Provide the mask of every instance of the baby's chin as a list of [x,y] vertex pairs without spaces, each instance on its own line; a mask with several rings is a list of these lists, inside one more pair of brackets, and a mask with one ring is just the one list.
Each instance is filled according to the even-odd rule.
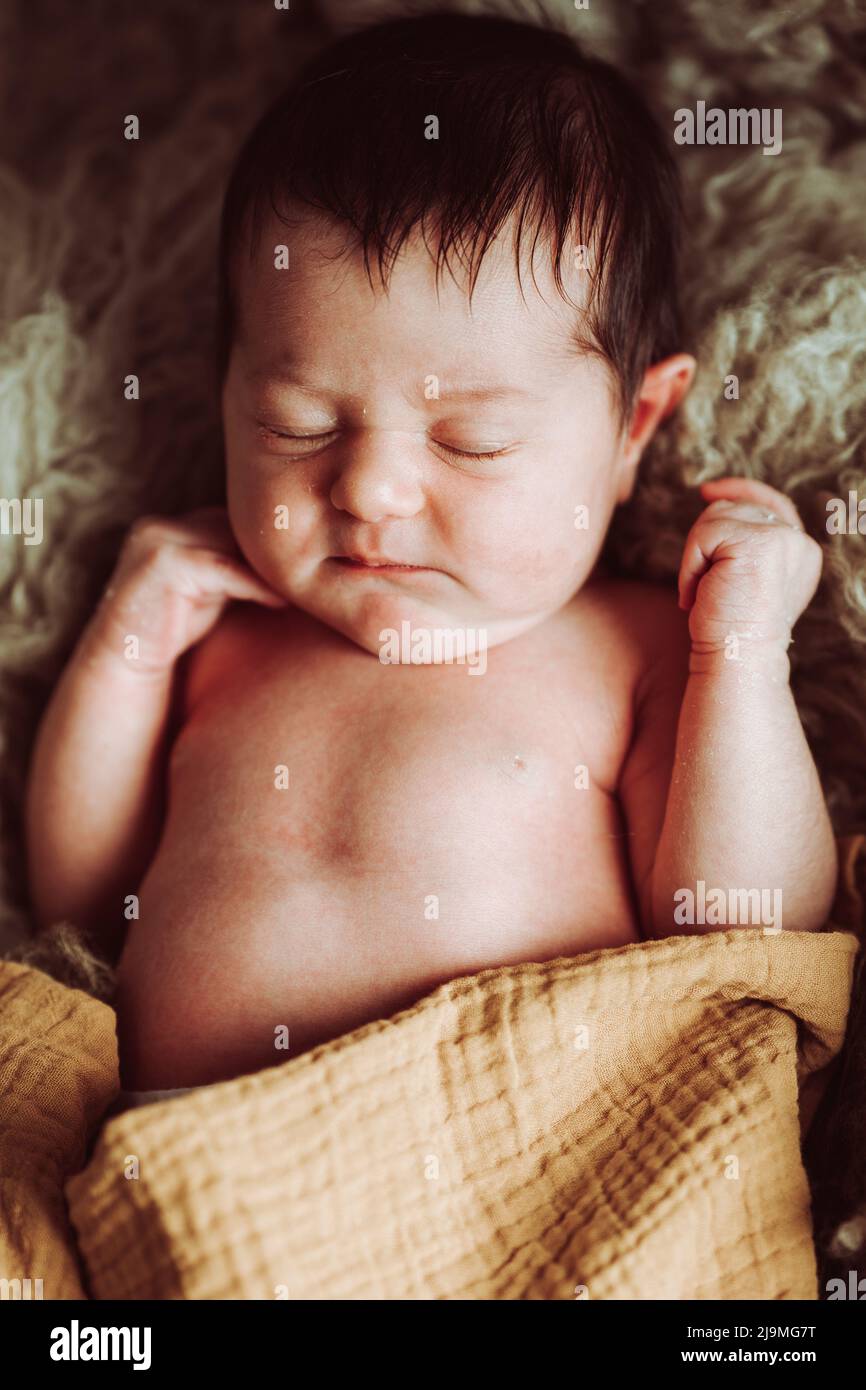
[[358,583],[358,592],[346,594],[314,590],[293,596],[293,601],[324,623],[348,638],[364,650],[383,660],[398,645],[412,639],[413,634],[446,630],[464,634],[464,640],[477,641],[477,629],[447,605],[425,596],[392,591],[386,581],[373,581],[370,585],[363,578]]
[[352,591],[335,590],[333,586],[307,586],[289,595],[291,602],[385,663],[435,664],[461,659],[463,654],[483,651],[505,642],[541,622],[546,615],[485,616],[474,604],[472,617],[447,600],[449,596],[420,591],[408,593],[400,582],[359,579]]

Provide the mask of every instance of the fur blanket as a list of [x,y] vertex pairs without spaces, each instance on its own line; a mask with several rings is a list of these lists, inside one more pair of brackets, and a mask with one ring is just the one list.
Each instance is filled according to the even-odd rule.
[[[217,0],[202,8],[179,0],[80,0],[72,10],[58,0],[7,0],[0,20],[0,398],[0,498],[43,499],[44,539],[40,546],[0,534],[0,811],[0,950],[33,958],[98,995],[111,987],[103,965],[65,928],[33,947],[27,910],[20,809],[33,732],[47,696],[116,553],[127,522],[143,511],[176,511],[222,498],[219,421],[211,374],[217,216],[225,174],[242,135],[302,59],[334,32],[396,8],[362,0],[294,0],[289,10]],[[687,327],[683,346],[699,358],[699,378],[684,407],[653,444],[637,493],[610,541],[618,565],[632,574],[672,578],[695,507],[694,484],[724,471],[756,476],[789,493],[826,552],[824,580],[792,647],[798,701],[840,836],[866,827],[866,536],[826,534],[826,500],[862,488],[866,453],[866,104],[866,18],[859,0],[768,0],[757,12],[749,0],[672,0],[664,6],[613,0],[578,11],[569,0],[546,0],[544,9],[637,79],[673,134],[674,110],[695,105],[782,107],[785,148],[773,159],[754,147],[678,147],[690,221],[682,291]],[[827,1217],[827,1244],[844,1216],[849,1262],[866,1238],[865,1128],[851,1107],[866,1089],[866,1014],[861,987],[854,1001],[846,1064],[826,1130],[841,1144],[834,1167],[849,1173],[844,1206]],[[140,119],[140,140],[123,139],[123,119],[132,112]],[[124,400],[124,376],[140,376],[141,400]],[[514,14],[541,10],[534,0],[493,5]],[[740,381],[738,399],[726,399],[724,382],[732,374]]]

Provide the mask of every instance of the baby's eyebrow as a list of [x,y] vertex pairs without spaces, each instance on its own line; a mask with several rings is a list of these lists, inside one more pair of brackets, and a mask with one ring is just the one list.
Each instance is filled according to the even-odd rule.
[[[525,399],[537,401],[541,399],[539,393],[524,385],[513,383],[492,383],[453,385],[439,378],[438,383],[438,395],[430,399],[430,406],[457,399],[468,400],[501,400],[511,398]],[[337,394],[326,387],[318,387],[301,382],[291,369],[276,366],[259,370],[251,370],[246,374],[247,380],[251,385],[262,386],[280,383],[312,395],[324,395]]]
[[243,374],[247,383],[254,386],[263,386],[275,384],[290,385],[298,389],[312,393],[327,394],[327,388],[320,388],[306,385],[296,376],[295,372],[289,365],[274,364],[262,367],[248,367]]
[[513,384],[493,384],[462,386],[452,386],[439,380],[439,387],[440,396],[445,399],[461,398],[466,399],[502,399],[514,397],[536,400],[540,399],[538,393],[525,386]]

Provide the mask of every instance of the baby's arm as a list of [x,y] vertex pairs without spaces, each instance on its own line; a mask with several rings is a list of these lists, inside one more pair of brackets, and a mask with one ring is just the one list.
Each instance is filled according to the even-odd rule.
[[162,762],[171,691],[170,672],[138,672],[116,649],[104,643],[97,616],[85,632],[52,697],[38,735],[27,788],[26,823],[31,900],[40,926],[66,918],[86,928],[103,927],[111,916],[118,922],[122,895],[134,891],[156,844],[161,796]]
[[620,792],[629,825],[633,865],[644,933],[654,936],[750,925],[750,921],[677,923],[674,913],[685,889],[698,896],[699,880],[709,890],[770,890],[765,902],[781,906],[781,927],[812,930],[826,923],[836,882],[836,847],[821,788],[788,683],[790,627],[814,593],[820,571],[820,549],[804,535],[791,502],[766,487],[743,480],[725,480],[706,487],[705,494],[715,499],[689,535],[680,577],[681,606],[690,609],[691,653],[685,692],[677,720],[670,671],[662,660],[649,675],[638,716],[636,734],[623,771]]
[[145,519],[132,529],[105,594],[61,678],[39,730],[27,788],[26,821],[31,898],[40,926],[65,918],[96,932],[119,920],[123,895],[134,892],[155,850],[161,826],[163,774],[175,669],[178,658],[213,627],[229,599],[245,599],[280,607],[283,602],[240,559],[223,510],[208,509],[183,520]]

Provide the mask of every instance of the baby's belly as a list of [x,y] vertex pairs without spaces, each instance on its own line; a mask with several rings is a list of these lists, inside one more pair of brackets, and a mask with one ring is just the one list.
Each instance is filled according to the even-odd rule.
[[390,824],[372,816],[376,852],[363,857],[346,841],[282,854],[264,829],[252,847],[239,832],[237,846],[176,822],[141,889],[139,920],[132,923],[118,976],[122,1084],[139,1089],[192,1085],[237,1075],[278,1063],[375,1019],[389,1017],[447,980],[501,964],[546,960],[638,939],[613,820],[600,813],[589,836],[586,825],[569,848],[501,824],[491,831],[464,802],[448,824],[407,803]]
[[215,718],[181,738],[172,766],[169,813],[161,845],[139,892],[139,919],[132,922],[119,970],[118,1029],[123,1085],[146,1089],[202,1084],[279,1064],[321,1043],[407,1007],[446,980],[504,964],[551,959],[638,940],[624,849],[623,828],[615,800],[596,787],[575,789],[573,750],[523,737],[517,744],[502,728],[477,729],[472,744],[458,727],[431,728],[415,718],[402,726],[392,710],[386,725],[356,724],[352,733],[260,720],[256,728]]

